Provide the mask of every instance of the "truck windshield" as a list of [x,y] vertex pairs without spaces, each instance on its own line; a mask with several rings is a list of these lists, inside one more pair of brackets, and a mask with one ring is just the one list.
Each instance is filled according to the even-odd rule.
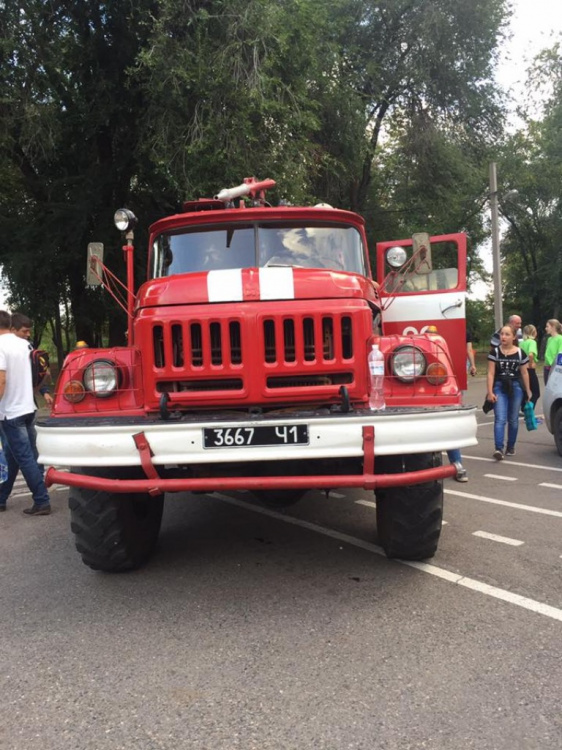
[[318,224],[269,224],[241,224],[184,230],[161,234],[155,239],[152,250],[152,277],[159,277],[194,272],[237,268],[286,266],[310,268],[323,268],[366,275],[363,246],[360,234],[353,226]]

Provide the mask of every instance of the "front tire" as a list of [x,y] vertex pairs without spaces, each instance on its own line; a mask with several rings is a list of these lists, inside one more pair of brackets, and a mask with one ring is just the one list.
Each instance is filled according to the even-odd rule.
[[160,529],[164,500],[163,496],[153,497],[146,493],[111,493],[103,491],[72,487],[69,496],[69,506],[71,513],[71,529],[74,534],[76,547],[86,565],[93,569],[108,572],[123,572],[137,568],[147,561],[155,548]]
[[[442,526],[443,508],[443,488],[442,481],[433,481],[422,484],[379,489],[376,493],[376,501],[377,525],[379,542],[389,558],[398,558],[406,560],[421,560],[433,557],[437,549]],[[384,467],[384,473],[399,473],[431,468],[441,465],[441,456],[436,454],[414,454],[401,458],[394,457],[380,460]]]

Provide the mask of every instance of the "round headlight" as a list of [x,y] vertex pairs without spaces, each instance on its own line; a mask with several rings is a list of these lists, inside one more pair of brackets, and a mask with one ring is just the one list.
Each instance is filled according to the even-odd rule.
[[420,350],[415,347],[409,346],[404,346],[396,349],[392,355],[392,369],[395,376],[403,382],[411,382],[424,374],[426,366],[426,360],[424,355]]
[[114,222],[117,229],[124,232],[127,231],[135,226],[137,222],[137,219],[133,212],[127,209],[120,209],[115,212],[114,218]]
[[112,362],[105,360],[96,360],[86,367],[84,371],[83,377],[84,387],[98,397],[107,397],[112,395],[118,387],[118,371]]
[[406,251],[403,247],[397,246],[388,249],[386,253],[386,259],[389,265],[395,268],[399,268],[404,265],[406,261],[408,256]]

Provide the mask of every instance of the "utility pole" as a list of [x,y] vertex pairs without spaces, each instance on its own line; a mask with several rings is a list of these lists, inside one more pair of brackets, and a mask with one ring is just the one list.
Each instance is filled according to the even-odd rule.
[[495,330],[498,330],[503,324],[502,278],[501,273],[500,243],[499,230],[498,201],[498,196],[496,162],[491,162],[489,168],[489,173],[490,191],[489,196],[490,200],[491,220],[492,248],[493,270],[494,300],[494,308]]

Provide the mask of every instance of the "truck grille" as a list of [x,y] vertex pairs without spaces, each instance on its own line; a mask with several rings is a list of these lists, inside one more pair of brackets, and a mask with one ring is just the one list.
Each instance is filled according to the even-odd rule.
[[[173,367],[179,368],[188,367],[198,368],[210,364],[217,366],[225,364],[242,364],[241,329],[239,320],[226,323],[210,322],[204,331],[202,322],[195,322],[185,325],[185,338],[180,324],[172,324],[169,328],[169,336],[170,356],[167,356],[165,329],[163,325],[155,325],[153,329],[153,351],[154,363],[157,368],[165,368],[169,362]],[[208,348],[204,344],[204,332],[208,336]]]
[[[337,319],[329,315],[318,318],[308,317],[263,320],[263,361],[267,364],[305,362],[333,362],[337,357],[344,361],[353,359],[353,329],[351,316],[343,316]],[[243,363],[241,325],[239,321],[206,322],[184,324],[158,325],[153,326],[153,351],[154,363],[157,368],[165,368],[169,364],[176,368],[198,368],[210,365],[218,366],[239,365]]]
[[332,385],[341,385],[353,383],[353,374],[349,372],[347,373],[330,373],[325,375],[279,376],[267,377],[267,386],[272,389],[279,388],[301,388]]
[[[318,302],[306,303],[305,309],[284,311],[278,304],[273,303],[263,312],[263,302],[255,306],[245,305],[242,314],[236,317],[219,317],[192,314],[183,321],[174,318],[143,321],[141,327],[150,326],[150,333],[143,335],[139,330],[139,339],[144,339],[148,345],[144,355],[152,359],[153,392],[176,394],[178,403],[223,403],[230,398],[260,404],[266,399],[300,401],[323,398],[338,399],[341,386],[345,385],[352,393],[359,388],[363,389],[363,375],[357,380],[356,350],[359,342],[364,342],[370,333],[371,315],[368,307],[334,313],[327,311],[329,303],[320,301],[321,309],[311,314],[309,309]],[[360,358],[362,374],[364,367],[364,357]]]
[[232,378],[228,379],[187,379],[183,380],[159,382],[157,385],[158,392],[197,392],[220,391],[241,391],[243,387],[243,381],[239,378]]
[[[337,349],[339,345],[341,359],[346,360],[353,359],[353,343],[352,320],[351,316],[344,316],[336,321],[332,316],[323,316],[319,318],[308,317],[298,318],[287,318],[283,319],[281,328],[276,320],[272,319],[263,320],[264,359],[266,363],[282,362],[293,363],[302,357],[303,362],[323,361],[328,362],[335,360]],[[302,341],[301,353],[298,350],[298,345]]]

